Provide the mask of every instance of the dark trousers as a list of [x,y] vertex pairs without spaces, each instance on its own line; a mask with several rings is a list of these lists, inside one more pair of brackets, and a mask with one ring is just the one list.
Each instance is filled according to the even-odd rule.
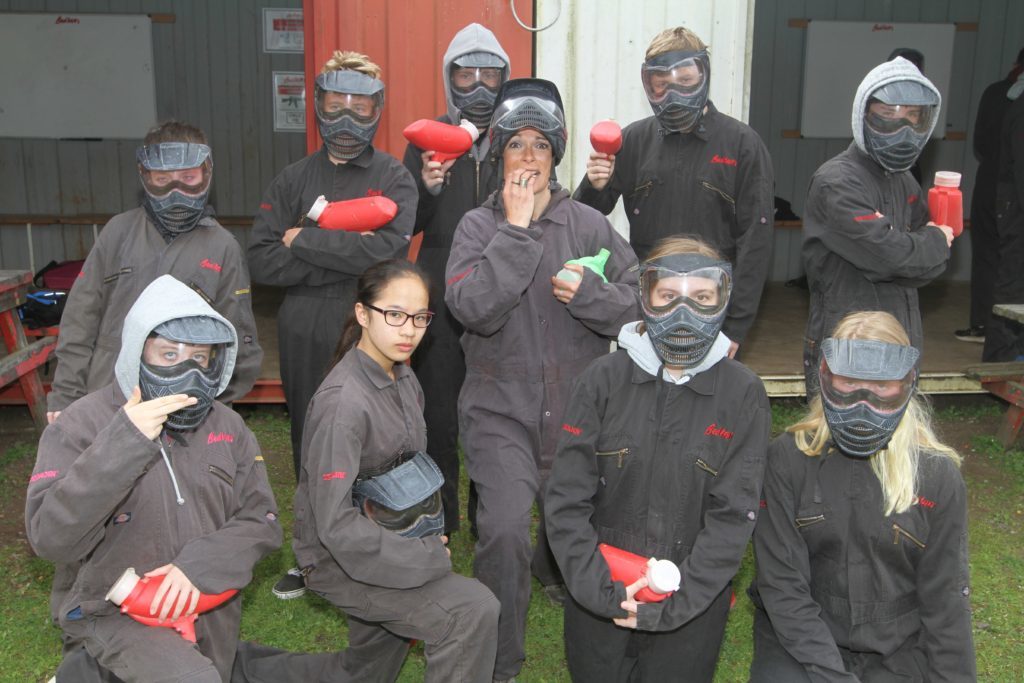
[[564,610],[564,634],[566,658],[572,680],[581,682],[659,683],[684,680],[688,683],[710,683],[713,679],[729,610],[731,587],[727,586],[713,601],[705,612],[673,631],[649,632],[619,627],[607,618],[594,615],[571,599],[567,599]]
[[[1024,239],[1024,208],[1014,199],[999,201],[997,215],[999,235],[999,264],[994,286],[993,304],[1024,304]],[[982,359],[986,362],[1009,362],[1024,354],[1024,326],[989,312],[989,321],[986,325],[986,338]]]
[[971,260],[970,301],[970,314],[969,323],[971,327],[986,326],[993,303],[993,293],[999,261],[999,237],[995,207],[995,199],[991,192],[981,193],[975,191],[972,201],[970,218]]
[[290,417],[293,464],[297,482],[301,461],[301,448],[303,427],[309,402],[328,372],[339,341],[344,324],[352,312],[354,301],[346,299],[309,297],[287,294],[278,312],[278,328],[280,371],[285,397]]
[[466,371],[460,340],[463,328],[445,306],[443,299],[431,299],[430,307],[436,314],[412,360],[412,366],[423,390],[425,401],[424,416],[427,428],[427,452],[440,468],[444,477],[442,496],[445,518],[445,535],[459,529],[459,486],[460,466],[458,454],[458,419],[457,402]]

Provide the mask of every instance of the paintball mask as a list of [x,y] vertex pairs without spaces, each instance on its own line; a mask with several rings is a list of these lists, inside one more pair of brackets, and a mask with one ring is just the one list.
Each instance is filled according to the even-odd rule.
[[723,325],[731,289],[731,264],[692,252],[666,256],[645,262],[640,268],[640,282],[642,313],[647,334],[659,359],[666,365],[681,367],[691,367],[699,363],[709,352]]
[[140,146],[136,151],[140,176],[146,196],[146,208],[148,215],[168,233],[174,235],[185,233],[193,229],[203,215],[208,199],[212,177],[212,163],[210,147],[204,144],[184,142],[164,142]]
[[444,513],[440,491],[444,478],[438,467],[426,453],[419,451],[410,451],[402,454],[397,460],[398,466],[391,465],[383,471],[360,473],[352,489],[352,501],[362,514],[380,526],[403,537],[420,538],[441,533],[444,527]]
[[694,51],[671,51],[654,56],[643,63],[641,71],[642,81],[646,95],[656,118],[666,131],[686,133],[694,129],[702,117],[708,100],[710,72],[709,56],[706,50]]
[[[197,399],[197,403],[169,414],[165,425],[168,429],[180,432],[193,430],[200,425],[211,408],[218,391],[224,367],[226,346],[234,342],[234,334],[228,325],[216,319],[204,316],[193,316],[170,320],[154,328],[150,336],[161,338],[154,347],[159,360],[144,358],[139,370],[139,383],[142,399],[146,401],[163,396],[186,394]],[[206,357],[197,359],[194,346],[210,346]]]
[[352,70],[337,70],[319,74],[315,80],[315,110],[320,133],[331,156],[337,159],[346,161],[356,158],[371,144],[380,121],[384,105],[384,85],[382,81]]
[[472,123],[481,131],[486,130],[490,123],[499,89],[508,77],[508,66],[499,56],[486,52],[471,52],[454,59],[449,71],[449,82],[453,105],[459,109],[461,116]]
[[547,80],[530,78],[508,80],[498,92],[497,101],[490,123],[491,150],[490,157],[495,164],[500,158],[510,138],[522,129],[531,128],[541,133],[551,145],[554,164],[558,164],[565,152],[567,135],[563,106],[557,86]]
[[916,364],[920,354],[914,347],[869,340],[828,338],[823,341],[819,372],[821,397],[824,413],[835,445],[846,454],[856,457],[868,457],[886,447],[909,404],[917,379]]
[[890,172],[900,172],[908,170],[918,158],[935,125],[938,114],[939,100],[935,92],[920,83],[913,81],[897,81],[883,86],[872,92],[865,111],[863,128],[865,149],[876,162]]

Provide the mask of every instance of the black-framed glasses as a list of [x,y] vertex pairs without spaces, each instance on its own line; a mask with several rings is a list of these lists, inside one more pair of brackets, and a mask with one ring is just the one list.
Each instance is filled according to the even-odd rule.
[[370,304],[362,304],[366,307],[383,315],[386,323],[391,326],[400,327],[404,325],[407,320],[411,318],[415,328],[426,328],[431,322],[435,314],[429,311],[420,313],[410,314],[400,310],[394,309],[382,309]]

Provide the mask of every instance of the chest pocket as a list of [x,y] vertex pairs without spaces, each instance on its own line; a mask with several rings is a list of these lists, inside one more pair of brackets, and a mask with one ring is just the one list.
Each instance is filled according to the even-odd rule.
[[883,518],[883,528],[881,538],[882,544],[894,546],[904,553],[915,555],[927,548],[927,530],[920,520],[913,513],[913,507],[911,510],[902,514],[898,514]]
[[601,435],[596,445],[595,454],[597,461],[599,477],[598,484],[598,500],[605,500],[613,496],[626,476],[627,471],[635,458],[635,449],[629,435],[623,434]]
[[[722,221],[728,224],[733,223],[736,215],[736,200],[733,194],[727,190],[721,178],[705,178],[698,180],[701,197],[711,201],[701,202],[709,207],[710,211],[716,211]],[[710,213],[706,216],[700,218],[711,218]]]

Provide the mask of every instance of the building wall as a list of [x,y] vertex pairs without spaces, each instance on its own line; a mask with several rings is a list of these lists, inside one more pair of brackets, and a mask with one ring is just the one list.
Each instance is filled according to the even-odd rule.
[[[212,201],[219,215],[254,215],[262,192],[277,172],[306,153],[304,133],[274,133],[273,124],[271,71],[303,71],[303,54],[263,53],[262,7],[299,8],[302,0],[0,0],[0,12],[174,14],[175,23],[152,23],[158,119],[177,118],[200,126],[212,142],[214,166]],[[73,140],[0,138],[0,214],[113,214],[139,205],[141,194],[134,155],[140,140],[77,141]],[[84,258],[93,242],[93,226],[33,225],[31,247],[24,226],[0,226],[0,268],[37,269],[51,260]],[[236,228],[235,232],[244,245],[248,230]]]

